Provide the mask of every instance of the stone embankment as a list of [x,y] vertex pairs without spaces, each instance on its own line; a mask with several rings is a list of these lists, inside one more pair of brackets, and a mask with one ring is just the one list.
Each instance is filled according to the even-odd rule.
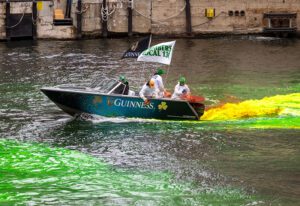
[[300,0],[194,0],[72,0],[43,0],[39,1],[25,0],[0,0],[0,39],[8,39],[27,36],[40,39],[72,39],[85,37],[118,36],[151,33],[155,35],[184,37],[189,36],[236,34],[259,34],[261,33],[279,35],[299,34],[300,16]]

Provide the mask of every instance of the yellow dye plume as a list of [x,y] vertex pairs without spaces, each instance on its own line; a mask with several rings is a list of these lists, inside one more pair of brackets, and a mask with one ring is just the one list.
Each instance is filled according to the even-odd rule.
[[255,117],[270,116],[284,114],[288,114],[298,116],[300,116],[300,93],[292,93],[294,94],[282,95],[278,95],[271,97],[266,97],[260,100],[250,100],[244,101],[240,103],[227,103],[219,107],[207,110],[201,118],[201,120],[231,120],[244,118]]

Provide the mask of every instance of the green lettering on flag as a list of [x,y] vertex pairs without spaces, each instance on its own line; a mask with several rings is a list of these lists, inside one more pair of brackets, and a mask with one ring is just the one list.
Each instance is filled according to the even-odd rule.
[[160,63],[166,64],[170,64],[171,62],[173,50],[175,43],[175,41],[171,41],[173,42],[165,42],[154,46],[141,53],[142,54],[138,57],[138,61],[159,62]]

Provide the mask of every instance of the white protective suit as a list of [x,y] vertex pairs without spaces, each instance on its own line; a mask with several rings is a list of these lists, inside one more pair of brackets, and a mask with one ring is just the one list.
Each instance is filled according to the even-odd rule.
[[164,92],[165,90],[162,78],[160,75],[156,74],[150,79],[153,79],[155,83],[155,87],[158,93],[157,96],[159,98],[163,98],[164,96]]
[[146,84],[145,83],[139,93],[139,95],[144,101],[151,97],[153,98],[157,98],[157,91],[155,87],[153,88],[151,88]]
[[179,82],[175,87],[174,92],[175,93],[173,93],[171,98],[174,99],[181,99],[181,96],[185,94],[190,94],[190,90],[188,86],[189,85],[184,84],[182,87]]

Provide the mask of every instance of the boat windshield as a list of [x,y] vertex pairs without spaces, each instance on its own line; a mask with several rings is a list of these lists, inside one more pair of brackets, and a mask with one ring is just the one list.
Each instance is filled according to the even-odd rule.
[[109,92],[114,88],[120,83],[118,80],[112,79],[103,79],[103,80],[96,83],[93,83],[90,87],[96,90],[97,90],[102,93],[107,93]]

